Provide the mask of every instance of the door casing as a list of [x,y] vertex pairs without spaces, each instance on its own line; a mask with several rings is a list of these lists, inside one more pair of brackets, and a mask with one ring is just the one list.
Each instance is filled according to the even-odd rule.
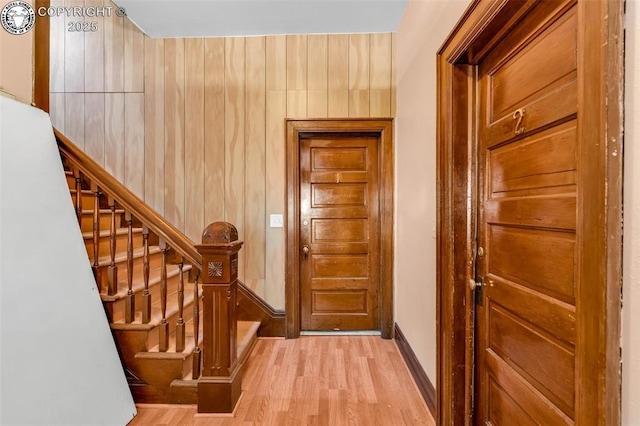
[[[578,266],[576,350],[576,424],[620,424],[620,294],[622,270],[622,186],[623,64],[623,0],[601,1],[578,0],[578,154],[578,179],[580,183],[577,208],[578,227],[583,238],[578,241]],[[473,305],[467,302],[472,294],[465,289],[468,279],[473,277],[477,192],[476,163],[477,140],[476,105],[476,66],[498,41],[535,5],[537,1],[476,0],[469,7],[442,46],[437,57],[438,92],[437,147],[437,367],[437,425],[473,425],[473,347],[466,343],[473,324],[468,315]]]
[[378,292],[379,320],[379,330],[384,338],[391,338],[393,330],[393,211],[394,204],[393,189],[394,162],[393,157],[393,120],[384,118],[361,119],[330,119],[286,120],[287,139],[286,154],[286,184],[287,188],[286,201],[287,206],[285,225],[286,244],[285,301],[285,312],[286,338],[297,338],[300,334],[300,294],[299,290],[300,270],[300,242],[299,227],[300,195],[299,191],[300,179],[299,143],[300,137],[311,135],[334,134],[365,134],[377,137],[380,142],[379,151],[379,180],[380,224],[380,280]]

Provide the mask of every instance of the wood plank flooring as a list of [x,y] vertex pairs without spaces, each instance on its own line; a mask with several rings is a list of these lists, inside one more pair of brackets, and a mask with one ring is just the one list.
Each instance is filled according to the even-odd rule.
[[394,341],[374,336],[307,336],[296,339],[259,339],[250,356],[243,384],[244,391],[234,417],[226,415],[196,415],[196,406],[138,405],[138,414],[128,426],[161,425],[404,425],[435,425],[399,353]]

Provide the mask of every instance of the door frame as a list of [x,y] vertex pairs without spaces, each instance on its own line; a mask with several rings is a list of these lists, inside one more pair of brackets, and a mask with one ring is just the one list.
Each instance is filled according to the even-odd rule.
[[[576,424],[620,424],[620,331],[622,256],[622,157],[624,68],[623,41],[623,0],[600,1],[578,0],[578,53],[578,179],[577,227],[581,236],[577,241],[576,346],[576,387],[575,403]],[[468,319],[473,307],[465,302],[472,294],[465,289],[473,271],[476,220],[474,210],[477,200],[476,154],[477,150],[476,96],[477,64],[518,20],[536,4],[535,0],[516,2],[505,0],[474,0],[437,53],[438,94],[437,147],[437,425],[467,425],[473,423],[473,389],[474,361],[473,346],[467,344],[466,335],[472,332],[473,322]]]
[[393,212],[394,205],[393,188],[394,165],[393,154],[393,118],[363,118],[361,119],[330,119],[286,120],[286,209],[285,232],[286,237],[285,264],[285,326],[287,338],[297,338],[300,334],[300,294],[299,290],[300,270],[300,252],[299,217],[300,201],[299,184],[300,166],[299,141],[301,137],[312,135],[331,134],[365,134],[376,137],[380,140],[379,159],[380,244],[380,279],[378,291],[378,326],[383,338],[391,338],[393,327]]

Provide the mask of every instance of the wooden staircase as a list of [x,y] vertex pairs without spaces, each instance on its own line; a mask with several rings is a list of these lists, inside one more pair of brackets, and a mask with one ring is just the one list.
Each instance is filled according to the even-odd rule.
[[[72,201],[75,207],[87,252],[104,306],[135,401],[147,403],[198,403],[198,380],[201,376],[203,335],[202,329],[203,289],[198,279],[200,272],[199,258],[193,245],[182,234],[175,236],[176,229],[169,226],[150,223],[149,217],[160,217],[150,215],[148,206],[144,205],[139,212],[120,206],[133,203],[115,199],[122,188],[105,188],[104,179],[96,183],[91,176],[105,171],[89,173],[78,167],[79,160],[69,161],[68,152],[60,147]],[[242,366],[256,339],[260,321],[237,321],[237,338],[230,341],[237,343],[237,363]]]

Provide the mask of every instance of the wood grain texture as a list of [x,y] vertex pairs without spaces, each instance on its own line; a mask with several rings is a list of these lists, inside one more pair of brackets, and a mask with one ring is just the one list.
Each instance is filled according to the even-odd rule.
[[397,106],[396,99],[397,75],[396,77],[397,67],[396,61],[397,53],[397,37],[396,33],[392,33],[391,36],[391,89],[390,114],[391,118],[396,116],[396,110]]
[[124,50],[123,52],[124,92],[144,92],[144,34],[128,19],[123,19],[123,26]]
[[[63,93],[65,89],[65,40],[66,28],[64,19],[49,19],[50,25],[50,87],[49,89],[51,93]],[[49,5],[55,8],[64,6],[64,0],[52,0]],[[53,99],[49,102],[53,105]]]
[[223,38],[206,38],[205,43],[205,112],[204,133],[205,137],[204,158],[205,181],[204,186],[205,193],[204,198],[204,220],[205,226],[213,222],[223,220],[224,216],[225,199],[224,195],[225,189],[225,94],[225,43]]
[[164,160],[164,118],[165,114],[164,109],[165,88],[164,77],[164,40],[145,37],[145,115],[144,119],[145,133],[145,153],[144,162],[145,184],[145,201],[160,214],[164,214],[164,189],[165,185]]
[[[82,31],[76,31],[76,29],[81,29],[84,17],[64,16],[64,29],[65,33],[64,40],[64,68],[65,92],[69,93],[73,92],[77,93],[81,93],[85,91],[85,60],[85,47],[84,49],[85,33]],[[65,0],[65,7],[80,7],[84,6],[84,0]],[[57,16],[56,20],[62,18]],[[77,28],[76,23],[79,23]],[[68,29],[71,25],[71,30]]]
[[[226,86],[225,95],[225,211],[224,219],[235,225],[242,239],[246,238],[244,218],[245,188],[245,71],[245,38],[226,38],[225,43],[225,82]],[[244,266],[245,251],[240,251],[238,258],[238,279],[244,280]]]
[[351,34],[349,37],[349,117],[369,117],[369,86],[370,71],[370,34]]
[[125,104],[124,125],[124,179],[123,183],[136,195],[144,200],[145,179],[144,172],[145,145],[144,144],[144,120],[145,102],[143,93],[124,93],[124,100]]
[[371,34],[370,71],[370,117],[387,117],[391,115],[391,90],[392,84],[391,75],[392,61],[391,57],[392,53],[392,34],[388,33],[383,33],[379,34]]
[[50,115],[53,127],[54,127],[65,134],[65,113],[66,115],[65,106],[65,100],[66,96],[65,93],[50,93]]
[[185,109],[184,95],[185,75],[185,39],[166,39],[165,44],[165,217],[171,221],[179,230],[184,231],[184,181],[185,165],[184,161]]
[[307,111],[309,117],[324,118],[328,117],[328,46],[328,35],[308,35],[308,84]]
[[234,417],[195,417],[195,406],[138,406],[138,415],[130,422],[130,426],[140,426],[162,424],[199,425],[269,424],[299,424],[322,425],[330,424],[435,425],[434,421],[415,386],[394,342],[370,336],[320,336],[288,340],[259,338],[247,361],[247,369],[243,382],[243,396],[239,402]]
[[349,35],[328,35],[328,42],[328,117],[349,117]]
[[[286,45],[286,36],[267,37],[267,61],[266,78],[267,82],[266,105],[266,138],[267,146],[265,156],[266,182],[266,214],[283,214],[285,206],[285,120],[287,114]],[[282,228],[275,228],[267,227],[265,235],[266,244],[265,277],[265,298],[275,307],[281,310],[284,306],[284,294],[282,290],[284,279],[284,233]]]
[[245,244],[244,248],[245,256],[245,276],[244,283],[260,296],[264,298],[265,262],[265,254],[266,244],[264,239],[266,224],[265,200],[266,192],[265,180],[266,176],[265,163],[266,143],[266,51],[265,37],[246,38],[246,64],[245,71],[246,93],[245,115],[251,119],[245,121]]
[[85,117],[85,110],[84,93],[66,93],[64,105],[65,109],[64,120],[65,118],[65,133],[72,137],[80,149],[84,149],[85,131],[84,127]]
[[[86,78],[84,92],[104,92],[104,74],[105,70],[104,61],[104,50],[105,46],[104,33],[105,18],[101,16],[87,18],[87,21],[96,22],[97,31],[85,32],[84,49],[85,53],[84,60],[84,66]],[[103,0],[84,0],[85,7],[94,7],[99,8],[104,6]]]
[[104,93],[85,93],[85,152],[99,164],[104,166],[105,129],[105,97]]
[[[124,18],[115,16],[111,16],[104,19],[104,39],[105,43],[104,50],[104,66],[105,92],[124,92]],[[110,0],[105,0],[105,4],[111,6],[115,11],[116,7]]]
[[205,60],[204,39],[199,38],[185,39],[185,69],[186,73],[185,114],[185,215],[185,233],[192,241],[199,242],[202,231],[206,225],[204,221],[204,144],[205,100],[204,96],[205,70]]
[[270,36],[266,38],[266,90],[287,90],[287,63],[286,59],[287,43],[287,37],[283,35],[279,36]]
[[105,157],[104,168],[122,183],[124,179],[124,161],[125,153],[124,149],[125,135],[125,106],[124,93],[107,93],[105,96],[105,145],[104,153]]
[[289,35],[287,39],[287,116],[290,118],[307,118],[307,35]]

